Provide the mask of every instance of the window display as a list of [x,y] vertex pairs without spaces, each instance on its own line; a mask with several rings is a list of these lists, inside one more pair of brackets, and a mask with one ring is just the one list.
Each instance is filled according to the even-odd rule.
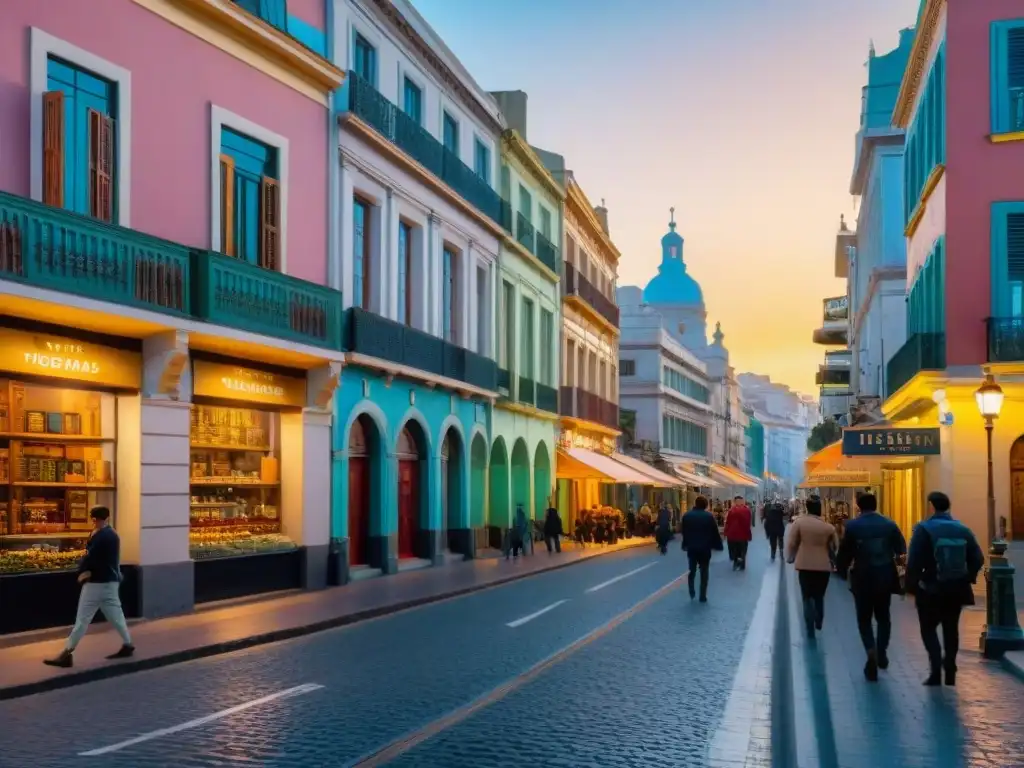
[[113,394],[33,384],[0,378],[0,574],[73,569],[83,554],[92,527],[88,512],[93,506],[102,505],[114,510],[115,400]]
[[280,507],[279,450],[279,414],[261,410],[202,405],[192,407],[191,448],[190,550],[193,560],[296,549],[296,544],[282,533]]

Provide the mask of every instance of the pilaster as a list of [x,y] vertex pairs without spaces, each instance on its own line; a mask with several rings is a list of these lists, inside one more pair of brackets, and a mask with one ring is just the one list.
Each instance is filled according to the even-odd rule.
[[340,263],[335,274],[335,282],[331,286],[342,290],[342,306],[346,309],[353,305],[354,225],[354,195],[353,172],[345,157],[341,154],[339,171],[340,179],[340,195],[338,212],[339,242],[338,254]]
[[457,324],[457,330],[455,334],[455,340],[458,345],[467,348],[472,348],[469,337],[471,324],[470,301],[471,290],[470,285],[470,267],[474,258],[473,251],[475,244],[473,240],[469,240],[467,246],[458,263],[459,274],[457,282],[456,298],[458,302],[456,317],[453,317],[453,322]]
[[381,287],[381,306],[385,308],[382,314],[391,319],[395,319],[399,315],[397,310],[399,290],[398,281],[398,247],[399,209],[393,190],[389,188],[386,195],[384,223],[384,232],[381,265],[381,271],[384,276]]

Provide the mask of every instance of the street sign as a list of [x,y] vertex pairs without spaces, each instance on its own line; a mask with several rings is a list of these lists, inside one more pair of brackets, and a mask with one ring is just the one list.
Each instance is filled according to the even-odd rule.
[[940,455],[940,432],[939,428],[895,427],[861,429],[856,427],[843,430],[842,450],[843,456],[886,456],[890,455],[917,456]]

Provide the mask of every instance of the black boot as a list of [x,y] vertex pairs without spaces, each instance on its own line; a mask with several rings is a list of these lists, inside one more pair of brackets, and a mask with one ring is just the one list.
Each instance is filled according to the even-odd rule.
[[939,664],[933,664],[931,666],[931,670],[929,675],[926,679],[923,684],[930,687],[939,686],[942,684],[941,673],[941,669]]
[[866,679],[870,682],[878,682],[878,672],[877,653],[874,649],[868,652],[868,658],[864,668],[864,674]]
[[57,657],[50,659],[45,659],[44,664],[55,667],[64,668],[71,668],[73,665],[73,652],[65,648]]
[[113,654],[106,656],[106,659],[111,660],[129,658],[134,654],[135,648],[133,644],[124,644],[118,651]]
[[955,686],[957,668],[955,664],[947,664],[945,667],[945,685],[950,686]]

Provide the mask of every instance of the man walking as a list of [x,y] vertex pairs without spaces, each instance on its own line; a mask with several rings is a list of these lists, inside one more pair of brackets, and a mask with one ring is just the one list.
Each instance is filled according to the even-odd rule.
[[752,535],[752,530],[751,512],[741,496],[736,496],[726,516],[724,531],[728,545],[730,558],[733,563],[733,570],[745,570],[746,564],[747,551]]
[[[924,684],[928,686],[941,685],[940,670],[944,668],[946,685],[955,685],[957,655],[959,644],[958,624],[963,606],[975,604],[972,586],[984,563],[984,556],[971,529],[951,517],[949,496],[937,491],[928,495],[929,518],[916,526],[910,542],[906,575],[907,591],[915,594],[921,637],[930,659],[930,673]],[[940,648],[937,630],[941,624],[943,640]]]
[[[862,494],[855,500],[861,515],[847,523],[836,559],[837,572],[842,578],[850,568],[850,588],[854,595],[858,627],[868,658],[863,672],[869,682],[877,682],[879,669],[888,669],[887,650],[891,633],[891,596],[901,592],[896,559],[906,554],[906,542],[896,523],[877,513],[877,498],[872,494]],[[877,639],[872,624],[872,618],[877,624]]]
[[785,532],[785,508],[780,502],[775,501],[766,505],[762,514],[763,526],[770,545],[772,563],[776,558],[777,551],[781,550]]
[[119,564],[120,541],[116,532],[109,524],[110,510],[99,506],[93,508],[90,513],[94,528],[87,545],[86,554],[78,567],[78,582],[83,585],[79,599],[75,624],[60,655],[44,661],[47,665],[65,668],[73,667],[73,652],[86,632],[97,611],[101,612],[122,638],[122,647],[106,659],[118,659],[131,657],[134,652],[119,597],[121,574]]
[[708,570],[712,551],[721,551],[723,547],[720,533],[713,515],[708,510],[708,500],[703,496],[697,496],[694,503],[694,508],[683,515],[680,525],[683,551],[687,552],[689,569],[688,578],[688,587],[691,600],[696,596],[695,579],[698,569],[700,573],[700,603],[707,603]]

